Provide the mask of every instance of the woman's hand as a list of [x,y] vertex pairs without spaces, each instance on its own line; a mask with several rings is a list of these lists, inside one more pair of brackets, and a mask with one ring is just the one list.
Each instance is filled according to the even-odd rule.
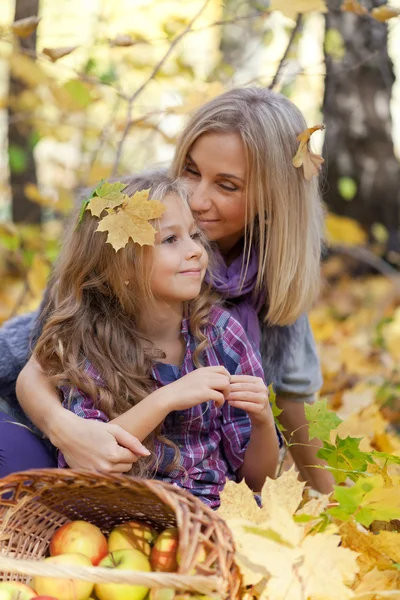
[[215,402],[217,406],[222,406],[230,391],[230,381],[231,377],[228,371],[222,366],[212,366],[197,369],[163,388],[163,392],[167,395],[170,406],[170,410],[185,410],[204,402],[211,400]]
[[231,375],[230,394],[226,399],[229,403],[233,407],[245,410],[253,423],[261,423],[273,421],[273,416],[269,401],[269,392],[262,378],[245,375]]
[[[66,461],[70,468],[87,470],[104,473],[121,473],[128,472],[136,461],[143,456],[149,455],[149,451],[133,436],[118,425],[91,420],[86,420],[64,409],[63,417],[58,422],[57,429],[51,439],[52,443],[58,447],[63,454]],[[57,417],[60,419],[60,412]]]

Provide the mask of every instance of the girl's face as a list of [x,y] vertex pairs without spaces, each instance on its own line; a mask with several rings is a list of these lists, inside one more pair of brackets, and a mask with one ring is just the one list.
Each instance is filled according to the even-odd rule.
[[202,235],[196,223],[190,210],[179,197],[171,194],[166,197],[163,202],[167,207],[160,221],[160,226],[155,238],[154,259],[150,283],[151,289],[156,299],[164,301],[170,304],[191,300],[198,296],[208,263],[208,255],[202,243]]
[[245,195],[246,185],[245,150],[240,136],[235,133],[208,133],[202,135],[193,145],[187,157],[184,174],[192,185],[193,194],[190,199],[190,205],[200,225],[204,230],[209,240],[217,242],[223,254],[230,251],[243,235],[246,223],[246,204]]

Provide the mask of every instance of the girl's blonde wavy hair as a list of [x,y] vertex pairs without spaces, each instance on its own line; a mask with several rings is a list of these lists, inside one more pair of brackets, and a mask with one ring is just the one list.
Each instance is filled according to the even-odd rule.
[[[300,315],[311,307],[320,289],[320,260],[322,248],[323,214],[317,179],[306,181],[302,169],[295,168],[292,163],[298,144],[296,138],[307,126],[301,113],[294,104],[282,95],[263,88],[252,87],[231,90],[206,103],[189,120],[178,142],[176,154],[170,171],[174,177],[184,175],[188,153],[200,136],[210,133],[234,133],[239,134],[244,144],[246,159],[246,209],[245,254],[247,261],[253,244],[257,246],[259,264],[256,291],[264,289],[266,294],[266,321],[271,325],[287,325],[293,323]],[[245,261],[243,274],[247,269]]]
[[[151,378],[151,369],[154,361],[164,356],[161,351],[144,350],[152,345],[137,328],[144,309],[154,300],[149,283],[152,269],[153,247],[136,245],[130,241],[125,248],[116,252],[106,241],[107,233],[96,231],[98,221],[86,210],[81,224],[77,226],[77,212],[69,226],[52,278],[47,301],[42,310],[45,324],[33,354],[55,387],[66,385],[81,389],[93,398],[96,406],[112,419],[123,413],[154,391],[155,385]],[[202,328],[207,325],[210,308],[216,301],[204,283],[201,292],[197,298],[185,304],[185,313],[189,315],[191,332],[199,342],[193,357],[196,366],[201,366],[201,356],[208,342]],[[181,182],[172,182],[162,172],[123,179],[127,186],[124,191],[130,195],[143,189],[151,188],[150,196],[162,201],[167,195],[178,195],[187,204],[187,187]],[[155,458],[155,441],[173,447],[176,455],[168,470],[179,467],[179,451],[175,444],[162,433],[162,422],[144,442],[152,454],[149,458],[143,458],[134,465],[133,472],[140,476],[151,476],[155,474],[158,464]],[[87,360],[93,365],[101,378],[101,382],[95,381],[84,368]]]

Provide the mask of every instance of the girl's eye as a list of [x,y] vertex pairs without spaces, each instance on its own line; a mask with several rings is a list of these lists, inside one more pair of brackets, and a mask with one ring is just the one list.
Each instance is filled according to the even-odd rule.
[[195,176],[199,176],[199,174],[194,168],[189,165],[185,165],[184,170],[189,173]]
[[164,244],[170,244],[174,243],[177,239],[176,235],[172,235],[166,238],[161,242]]

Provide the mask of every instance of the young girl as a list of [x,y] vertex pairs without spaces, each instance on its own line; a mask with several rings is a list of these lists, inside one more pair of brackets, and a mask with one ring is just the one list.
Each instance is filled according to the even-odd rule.
[[[312,466],[323,462],[316,456],[318,442],[309,438],[303,403],[313,402],[321,384],[321,376],[316,349],[306,314],[318,292],[322,228],[322,211],[317,179],[306,180],[302,169],[295,168],[292,161],[298,146],[297,137],[307,126],[298,109],[284,96],[262,88],[232,89],[212,100],[196,111],[189,121],[178,144],[172,170],[173,176],[186,175],[193,189],[190,204],[210,240],[216,255],[216,274],[213,283],[224,296],[226,308],[240,321],[252,340],[259,341],[266,382],[274,384],[278,404],[283,410],[280,419],[292,444],[291,451],[302,476],[321,492],[330,492],[333,481],[329,472]],[[17,387],[20,401],[25,412],[55,445],[63,449],[71,466],[111,472],[129,468],[141,453],[136,440],[119,428],[78,420],[61,408],[56,395],[32,359],[20,374]],[[27,339],[27,326],[19,334]]]
[[[106,241],[107,233],[96,231],[99,221],[86,210],[81,223],[72,227],[67,235],[54,274],[48,305],[44,310],[49,314],[33,354],[44,372],[63,394],[63,406],[82,418],[117,424],[144,443],[151,452],[136,463],[133,472],[143,476],[160,478],[186,488],[213,508],[219,506],[219,495],[227,477],[237,480],[243,478],[254,492],[260,491],[267,476],[274,477],[278,458],[278,442],[260,361],[242,328],[229,313],[215,305],[216,299],[203,282],[208,263],[203,237],[188,207],[186,187],[163,177],[153,182],[151,196],[163,202],[166,210],[160,219],[152,222],[157,230],[154,247],[131,242],[117,252]],[[60,452],[58,466],[68,466]]]

